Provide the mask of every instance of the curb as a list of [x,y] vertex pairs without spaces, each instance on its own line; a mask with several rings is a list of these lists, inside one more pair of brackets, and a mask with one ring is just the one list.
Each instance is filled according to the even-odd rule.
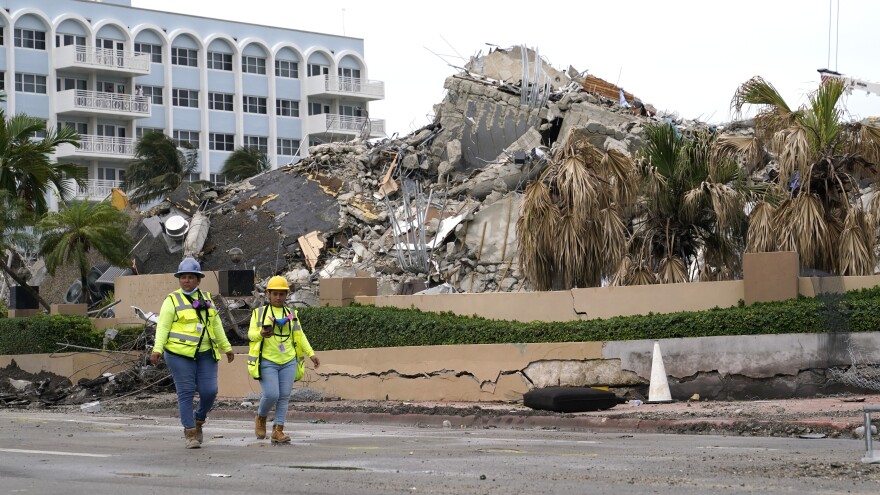
[[[862,423],[849,421],[809,420],[783,421],[763,421],[717,418],[695,419],[653,419],[586,416],[516,415],[479,415],[399,414],[382,413],[307,411],[303,412],[291,410],[290,421],[296,423],[357,423],[393,426],[411,426],[444,428],[444,422],[448,421],[452,428],[536,428],[572,431],[590,431],[610,433],[728,434],[751,436],[796,436],[802,433],[822,432],[835,437],[852,438],[854,429]],[[213,410],[210,417],[220,419],[253,420],[253,411],[233,410]],[[140,412],[145,415],[177,417],[177,409],[148,409]]]

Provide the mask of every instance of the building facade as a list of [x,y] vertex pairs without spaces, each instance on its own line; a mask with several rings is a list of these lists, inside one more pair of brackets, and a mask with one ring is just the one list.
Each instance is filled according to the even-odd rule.
[[199,148],[199,178],[224,184],[221,172],[225,159],[239,146],[256,146],[265,152],[274,168],[295,162],[307,153],[308,145],[357,137],[384,137],[384,121],[368,117],[368,103],[384,98],[384,82],[368,79],[362,39],[192,16],[132,7],[130,0],[7,0],[0,12],[0,89],[5,90],[7,114],[24,113],[47,120],[48,127],[71,126],[82,136],[81,147],[63,146],[57,152],[57,160],[76,164],[87,171],[88,186],[79,188],[77,197],[101,200],[124,179],[127,163],[134,158],[136,140],[146,132],[158,131]]

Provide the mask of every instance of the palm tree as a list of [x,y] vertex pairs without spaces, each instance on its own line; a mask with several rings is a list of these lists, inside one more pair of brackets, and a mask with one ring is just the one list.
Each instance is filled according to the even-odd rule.
[[126,191],[131,193],[131,203],[142,205],[165,197],[179,187],[189,175],[198,170],[198,150],[188,143],[179,143],[160,132],[150,132],[144,134],[135,147],[136,158],[129,164],[122,187]]
[[[20,246],[29,244],[35,239],[30,229],[34,224],[34,216],[29,204],[4,190],[0,190],[0,254],[8,251],[16,252]],[[32,290],[26,279],[8,266],[6,262],[0,262],[0,268],[21,287],[31,293],[47,311],[51,310],[48,304],[37,292]]]
[[131,243],[127,230],[129,219],[125,213],[116,209],[107,201],[92,203],[84,201],[73,201],[65,205],[57,212],[48,213],[37,225],[43,234],[40,254],[44,256],[48,273],[53,274],[58,267],[71,261],[78,265],[83,289],[80,302],[88,303],[89,295],[87,277],[90,267],[87,254],[94,249],[112,264],[118,266],[127,266]]
[[[7,191],[25,201],[26,207],[38,215],[45,213],[48,209],[46,196],[54,188],[63,202],[74,192],[64,179],[68,178],[80,179],[80,175],[75,165],[54,163],[49,158],[60,144],[70,144],[79,147],[79,135],[67,126],[56,129],[46,127],[45,122],[41,119],[21,114],[8,118],[1,108],[0,117],[4,123],[0,127],[0,190]],[[42,140],[34,137],[45,131]]]
[[226,176],[228,182],[237,182],[254,176],[270,169],[270,164],[266,155],[257,147],[247,146],[236,149],[225,161],[221,173]]
[[[798,251],[802,268],[813,268],[839,275],[867,275],[873,273],[876,262],[877,236],[876,227],[880,212],[880,183],[876,167],[880,162],[880,127],[866,123],[842,121],[841,100],[845,90],[844,83],[836,78],[828,78],[809,96],[807,104],[793,110],[770,83],[759,77],[754,77],[739,87],[731,103],[732,109],[739,114],[745,105],[758,105],[754,136],[724,136],[716,141],[717,156],[739,156],[751,170],[765,165],[764,148],[768,149],[778,162],[778,179],[754,207],[749,218],[746,248],[749,252]],[[874,192],[872,201],[868,201],[862,192],[869,184]]]
[[592,146],[585,137],[574,131],[565,143],[555,150],[548,167],[537,181],[528,186],[525,192],[521,216],[516,225],[519,247],[520,264],[525,277],[535,290],[553,290],[597,286],[610,275],[624,253],[627,231],[624,219],[636,196],[636,184],[633,163],[627,155],[613,149],[605,153]]
[[725,280],[733,278],[740,273],[746,221],[744,206],[750,191],[737,164],[731,160],[712,160],[711,147],[716,135],[707,129],[695,131],[692,136],[682,137],[672,125],[654,124],[646,127],[643,133],[645,146],[636,162],[642,195],[632,223],[632,234],[628,244],[628,255],[623,259],[611,283],[617,285],[632,285],[687,282],[693,279],[692,270],[698,272],[700,280]]

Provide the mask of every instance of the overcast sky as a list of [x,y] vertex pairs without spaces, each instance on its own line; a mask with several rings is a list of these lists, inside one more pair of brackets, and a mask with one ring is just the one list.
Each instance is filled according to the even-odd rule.
[[[152,9],[364,38],[368,78],[385,81],[385,101],[371,103],[370,116],[385,119],[387,132],[404,135],[430,122],[433,106],[444,98],[443,81],[474,54],[487,53],[491,45],[506,47],[522,44],[535,49],[556,69],[576,68],[619,85],[660,110],[675,111],[682,117],[717,123],[730,120],[729,103],[738,85],[759,74],[773,84],[792,107],[804,103],[806,94],[816,88],[820,79],[816,69],[829,67],[850,76],[880,82],[880,2],[872,0],[838,0],[825,0],[739,0],[735,2],[638,0],[555,2],[494,2],[447,0],[436,2],[340,0],[335,1],[221,0],[133,0],[134,6]],[[853,119],[880,115],[880,95],[855,92],[845,101]],[[831,22],[830,64],[829,59],[829,18]]]

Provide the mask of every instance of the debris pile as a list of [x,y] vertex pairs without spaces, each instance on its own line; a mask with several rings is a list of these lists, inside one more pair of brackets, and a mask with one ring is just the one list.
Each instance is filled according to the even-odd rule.
[[[575,131],[602,150],[614,148],[632,154],[642,146],[641,133],[646,122],[663,119],[685,128],[700,125],[660,112],[612,84],[571,68],[565,73],[551,68],[535,50],[518,46],[473,57],[463,70],[445,80],[446,96],[435,108],[434,122],[403,137],[395,135],[379,141],[332,142],[311,147],[308,156],[296,164],[272,170],[224,188],[201,189],[185,184],[160,205],[146,212],[132,232],[136,244],[134,269],[140,274],[173,272],[184,252],[199,257],[205,270],[253,269],[262,281],[277,273],[286,276],[303,298],[315,301],[318,279],[329,277],[377,276],[379,295],[407,293],[420,290],[482,292],[530,290],[520,273],[515,230],[525,185],[544,170],[553,147]],[[242,260],[232,262],[229,253],[241,249]]]

